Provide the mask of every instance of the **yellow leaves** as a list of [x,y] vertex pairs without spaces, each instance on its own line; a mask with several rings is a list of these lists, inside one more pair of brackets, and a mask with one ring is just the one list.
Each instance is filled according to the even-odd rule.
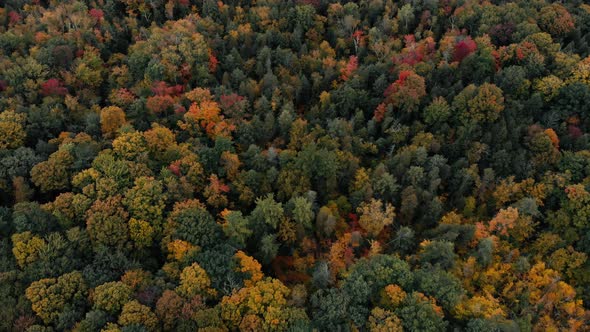
[[296,225],[295,222],[287,218],[284,218],[284,219],[280,221],[279,226],[278,235],[281,241],[282,241],[289,244],[294,244],[297,239]]
[[108,282],[96,287],[92,298],[94,303],[94,308],[106,311],[110,313],[118,313],[124,305],[130,300],[133,292],[129,286],[119,281],[115,282]]
[[514,182],[514,177],[512,176],[500,181],[500,184],[497,185],[492,195],[496,203],[496,208],[500,208],[509,202],[515,202],[522,198],[529,196],[535,199],[538,206],[543,206],[545,197],[550,190],[546,183],[535,183],[535,179],[526,179],[520,182]]
[[156,331],[158,326],[158,319],[156,315],[152,312],[150,308],[141,304],[138,301],[134,300],[123,305],[123,309],[119,318],[118,323],[123,326],[134,325],[136,324],[145,326],[149,331]]
[[125,113],[120,107],[114,106],[110,106],[102,109],[100,113],[100,119],[101,127],[103,134],[107,137],[114,137],[117,131],[126,121]]
[[370,332],[403,332],[402,321],[391,311],[377,307],[372,310],[368,320],[368,326]]
[[478,318],[484,318],[488,319],[494,317],[506,317],[506,313],[500,304],[499,300],[488,293],[483,294],[485,295],[476,295],[459,303],[454,309],[455,315],[461,319]]
[[172,241],[167,244],[168,256],[169,259],[174,259],[178,261],[182,260],[184,256],[194,250],[200,249],[196,246],[195,246],[188,242],[179,239],[175,239],[177,240]]
[[17,113],[12,110],[7,110],[0,113],[0,150],[5,149],[11,149],[19,147],[23,145],[26,137],[26,132],[24,129],[24,123],[27,115],[21,113]]
[[129,221],[129,232],[130,238],[134,241],[136,248],[142,248],[150,246],[152,242],[154,234],[154,228],[147,222],[142,220],[138,220],[132,217]]
[[320,103],[322,107],[322,109],[326,109],[329,105],[330,104],[331,96],[329,92],[325,91],[323,91],[320,95]]
[[537,91],[541,92],[541,93],[546,101],[550,101],[551,100],[558,95],[560,89],[565,83],[558,77],[554,75],[550,75],[537,80],[534,86]]
[[239,270],[240,272],[249,274],[251,278],[243,280],[246,287],[250,287],[254,285],[258,282],[263,279],[263,274],[261,270],[261,265],[258,261],[244,253],[243,251],[237,251],[235,257],[239,260],[240,266]]
[[224,151],[221,155],[220,162],[226,172],[228,180],[232,180],[236,179],[239,173],[239,167],[242,165],[237,154],[228,151]]
[[120,135],[112,141],[113,150],[117,156],[127,160],[133,160],[147,152],[147,146],[142,133],[135,131],[134,132],[124,133]]
[[11,239],[13,243],[12,251],[14,255],[18,265],[22,268],[31,263],[35,262],[39,257],[39,251],[45,247],[47,242],[41,238],[33,235],[28,230],[27,232],[19,233],[12,235]]
[[176,292],[180,295],[188,299],[192,298],[196,295],[200,295],[204,297],[216,297],[216,291],[210,287],[211,283],[206,271],[196,263],[193,264],[184,268],[180,275],[180,285],[176,288]]
[[151,129],[143,133],[149,152],[156,156],[160,155],[172,147],[176,145],[176,138],[173,132],[169,129],[154,122]]
[[384,208],[382,200],[371,199],[369,203],[364,202],[357,208],[357,212],[361,213],[359,220],[360,225],[369,235],[376,236],[382,231],[384,227],[393,223],[393,219],[395,216],[395,208],[387,202]]
[[30,286],[25,290],[25,296],[31,303],[32,310],[43,320],[46,325],[57,320],[66,305],[71,303],[74,300],[83,300],[86,296],[86,286],[83,280],[82,275],[79,271],[75,271],[56,278],[47,278],[32,282]]
[[359,168],[356,172],[354,182],[353,182],[351,187],[351,191],[357,191],[361,190],[367,186],[370,186],[370,177],[366,169],[364,168]]
[[573,270],[574,270],[580,267],[585,263],[587,259],[587,255],[585,253],[576,251],[571,245],[566,248],[562,248],[558,249],[550,255],[547,261],[550,267],[566,275],[571,278],[573,277]]
[[223,297],[220,305],[222,318],[232,326],[239,326],[241,322],[245,319],[249,322],[246,326],[251,326],[251,323],[260,324],[260,320],[248,316],[255,315],[262,319],[263,330],[283,330],[287,318],[284,314],[287,304],[287,300],[290,290],[277,279],[266,278],[248,287],[243,288],[231,295]]

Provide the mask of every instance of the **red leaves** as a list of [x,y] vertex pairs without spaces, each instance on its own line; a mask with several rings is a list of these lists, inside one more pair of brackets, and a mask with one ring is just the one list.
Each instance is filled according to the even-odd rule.
[[177,96],[183,93],[184,89],[181,85],[170,86],[165,82],[161,81],[157,81],[153,83],[152,87],[152,91],[155,95],[160,96],[170,95],[171,96]]
[[5,91],[7,89],[8,85],[6,81],[4,80],[0,80],[0,92]]
[[220,103],[221,107],[225,110],[230,109],[236,104],[244,100],[244,97],[234,93],[231,94],[227,95],[221,95],[220,99]]
[[342,68],[341,73],[341,79],[345,81],[349,79],[353,73],[358,67],[358,60],[357,56],[350,56],[349,60],[345,68]]
[[168,166],[168,168],[173,174],[177,176],[181,176],[180,168],[180,164],[181,162],[179,159]]
[[64,87],[62,82],[58,79],[52,78],[41,84],[41,94],[45,96],[51,96],[56,95],[63,96],[67,94],[68,92],[67,88]]
[[169,86],[166,82],[158,81],[153,83],[152,87],[152,91],[155,95],[147,99],[146,107],[151,111],[155,113],[160,113],[165,111],[173,107],[177,102],[178,96],[182,94],[184,90],[183,86],[179,85]]
[[470,37],[467,37],[456,44],[454,48],[453,61],[457,61],[460,62],[466,57],[472,53],[477,49],[477,45],[476,44]]
[[12,11],[8,13],[9,19],[9,24],[10,26],[14,25],[18,23],[22,20],[22,16],[16,12],[14,11]]
[[210,51],[209,54],[209,61],[208,66],[209,72],[214,73],[218,67],[219,61],[213,53],[213,52]]
[[399,73],[398,81],[397,79],[393,84],[392,84],[385,90],[384,95],[386,97],[398,92],[401,86],[402,87],[403,86],[406,80],[409,76],[413,74],[413,72],[408,70],[404,70]]
[[99,9],[94,8],[89,10],[89,15],[95,19],[98,22],[102,21],[102,20],[104,17],[104,12],[100,9]]
[[210,181],[210,188],[213,192],[218,193],[227,193],[230,191],[230,187],[226,184],[225,184],[215,175],[211,175],[209,179]]

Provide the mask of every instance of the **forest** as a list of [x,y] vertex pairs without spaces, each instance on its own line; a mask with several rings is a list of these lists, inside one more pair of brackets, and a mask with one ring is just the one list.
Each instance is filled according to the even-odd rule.
[[530,331],[590,331],[590,6],[583,1],[515,0],[0,0],[0,331],[52,332],[261,331],[323,332],[454,331],[477,332]]

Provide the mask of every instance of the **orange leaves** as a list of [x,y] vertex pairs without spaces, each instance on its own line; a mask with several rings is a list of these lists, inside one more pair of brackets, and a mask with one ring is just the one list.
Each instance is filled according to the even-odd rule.
[[385,118],[386,110],[387,112],[386,106],[384,103],[380,103],[377,107],[374,112],[374,118],[377,122],[381,122]]
[[[231,137],[231,132],[235,130],[235,126],[226,122],[221,114],[221,110],[217,102],[214,101],[207,98],[205,98],[199,102],[194,102],[190,107],[188,111],[184,116],[184,122],[179,122],[179,126],[184,130],[191,131],[204,130],[209,138],[214,139],[219,136],[224,137]],[[201,95],[196,97],[200,99]]]
[[209,177],[210,184],[205,188],[204,194],[207,199],[207,203],[212,206],[218,208],[224,206],[228,204],[228,198],[224,195],[230,191],[230,187],[222,182],[217,175],[213,174]]
[[167,244],[167,249],[169,253],[167,258],[172,258],[179,261],[188,253],[194,250],[198,250],[198,247],[191,244],[191,243],[181,240],[177,239]]
[[244,253],[243,251],[237,251],[235,257],[239,260],[240,266],[238,269],[240,272],[249,274],[250,275],[249,279],[244,280],[245,287],[250,287],[254,285],[263,278],[263,274],[261,270],[261,265],[258,261]]
[[544,133],[549,137],[554,147],[554,148],[559,149],[559,138],[555,131],[551,128],[547,128],[549,129],[545,129]]
[[508,207],[510,208],[500,210],[498,214],[490,221],[489,226],[490,231],[498,233],[502,235],[508,235],[508,230],[513,228],[515,223],[519,216],[518,210],[512,207]]

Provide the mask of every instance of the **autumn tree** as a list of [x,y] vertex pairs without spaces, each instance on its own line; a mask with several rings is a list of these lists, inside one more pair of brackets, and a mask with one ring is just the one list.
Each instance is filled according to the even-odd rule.
[[60,314],[69,308],[75,308],[76,305],[83,305],[87,292],[87,288],[80,272],[75,271],[56,278],[48,278],[33,282],[25,291],[26,298],[31,302],[33,311],[47,324],[54,322],[59,318]]
[[388,203],[383,208],[383,202],[372,198],[369,203],[362,203],[356,210],[360,213],[359,224],[370,236],[377,236],[382,231],[384,227],[392,224],[395,216],[394,207]]

